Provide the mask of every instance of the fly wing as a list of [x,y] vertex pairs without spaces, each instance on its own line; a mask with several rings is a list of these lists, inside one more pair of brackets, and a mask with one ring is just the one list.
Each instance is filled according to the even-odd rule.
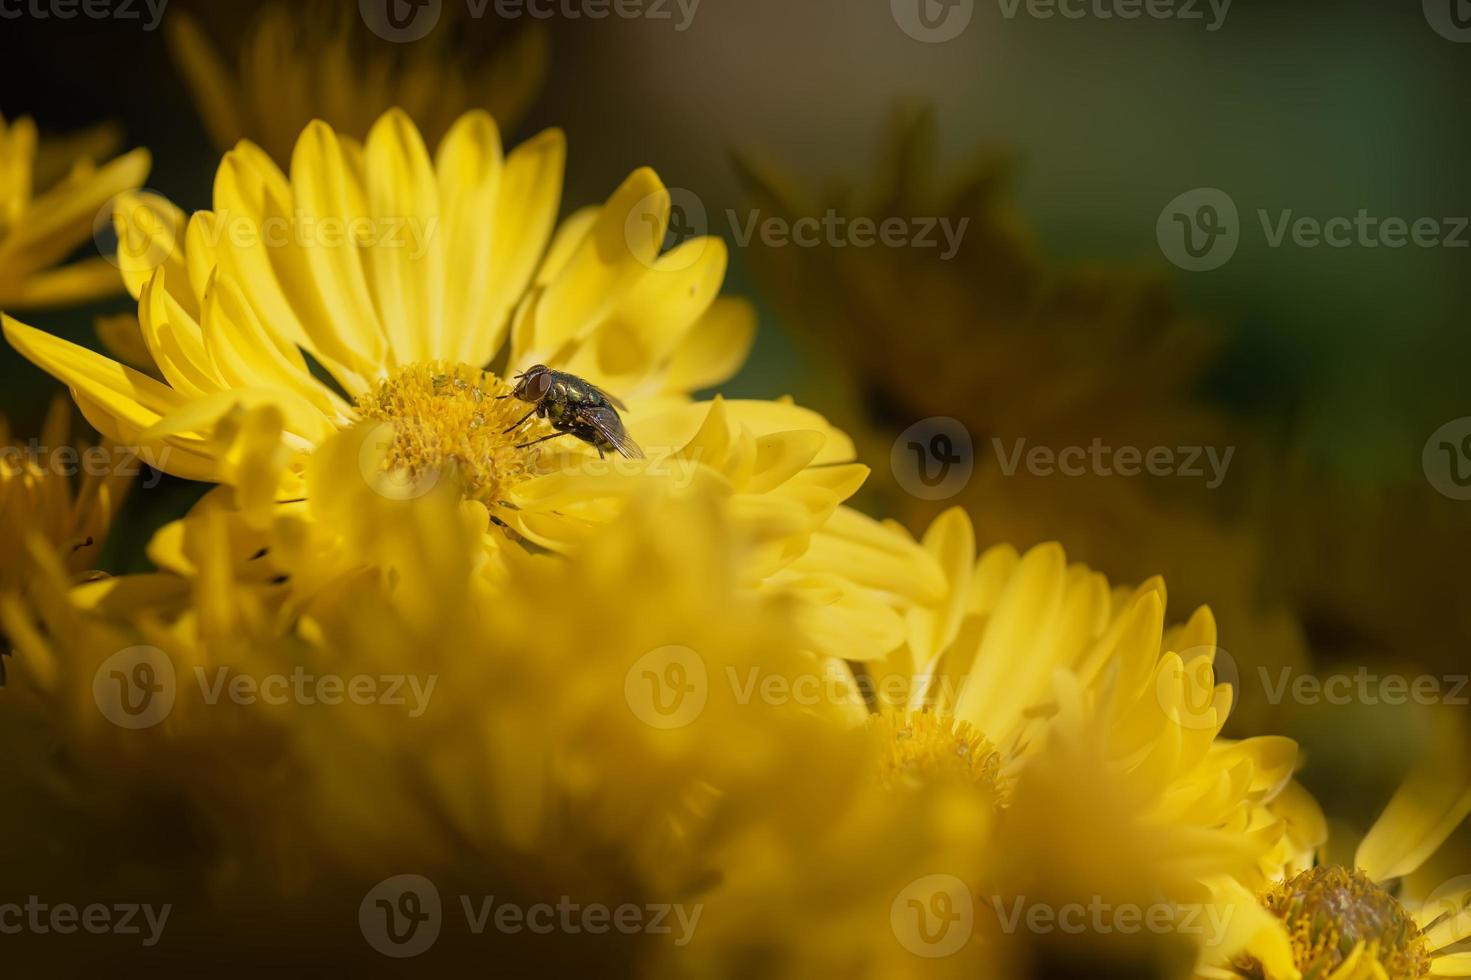
[[607,391],[589,383],[588,387],[594,390],[616,409],[622,412],[626,412],[628,410],[626,405],[623,401],[607,392]]
[[580,414],[587,421],[622,455],[631,459],[644,459],[644,453],[636,443],[629,437],[619,416],[613,408],[606,406],[597,406],[584,409]]

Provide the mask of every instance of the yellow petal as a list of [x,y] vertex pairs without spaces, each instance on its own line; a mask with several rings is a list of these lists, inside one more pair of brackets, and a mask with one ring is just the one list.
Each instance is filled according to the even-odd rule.
[[[554,360],[565,344],[588,336],[653,266],[667,224],[670,207],[669,195],[651,168],[642,168],[629,176],[604,205],[590,231],[553,282],[546,287],[537,316],[536,351],[536,360]],[[630,233],[629,228],[640,229],[657,227],[657,238]]]
[[1471,766],[1468,762],[1464,732],[1458,720],[1447,716],[1425,757],[1405,781],[1359,846],[1355,862],[1377,882],[1408,875],[1420,867],[1440,846],[1471,812]]

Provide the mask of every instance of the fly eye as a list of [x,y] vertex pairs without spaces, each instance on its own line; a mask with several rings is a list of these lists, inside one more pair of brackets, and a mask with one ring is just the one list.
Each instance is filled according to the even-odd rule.
[[542,373],[530,380],[530,393],[534,399],[540,399],[544,397],[550,389],[552,382],[550,375],[546,373]]

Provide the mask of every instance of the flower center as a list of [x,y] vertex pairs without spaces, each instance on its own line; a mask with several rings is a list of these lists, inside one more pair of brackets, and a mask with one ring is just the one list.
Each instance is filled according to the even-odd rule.
[[885,786],[892,789],[937,781],[951,781],[972,786],[992,796],[998,808],[1005,804],[1007,795],[1001,781],[1001,755],[992,742],[969,723],[929,711],[905,712],[886,709],[870,717],[870,725],[888,747],[880,761],[880,778]]
[[405,365],[382,379],[355,400],[359,417],[392,425],[394,435],[385,457],[384,469],[415,479],[456,466],[464,480],[466,497],[493,506],[503,500],[510,488],[533,475],[540,449],[521,445],[546,433],[545,425],[532,420],[524,427],[509,431],[533,409],[530,403],[507,397],[513,390],[496,375],[462,364],[435,361]]
[[1334,866],[1315,867],[1269,889],[1261,896],[1263,904],[1287,925],[1296,965],[1306,977],[1328,977],[1363,943],[1368,957],[1376,959],[1390,980],[1418,980],[1430,974],[1431,956],[1422,932],[1400,903],[1361,871]]

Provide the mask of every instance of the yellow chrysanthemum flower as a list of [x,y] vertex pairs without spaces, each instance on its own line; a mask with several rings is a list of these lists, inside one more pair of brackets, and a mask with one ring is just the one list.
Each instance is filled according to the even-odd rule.
[[[128,198],[118,211],[124,278],[138,299],[140,332],[159,379],[6,317],[4,333],[16,349],[69,385],[85,417],[113,440],[155,450],[163,468],[180,477],[224,484],[208,504],[232,510],[257,535],[270,535],[277,517],[313,519],[309,468],[312,451],[344,427],[365,423],[380,450],[359,474],[359,484],[386,496],[414,496],[454,469],[468,501],[479,508],[489,550],[511,541],[564,551],[616,517],[626,499],[648,483],[715,488],[768,542],[747,572],[754,583],[785,571],[869,471],[851,461],[852,443],[820,417],[784,401],[690,401],[690,392],[724,380],[739,367],[752,337],[755,314],[743,301],[718,297],[728,255],[719,239],[698,238],[661,254],[670,196],[651,170],[638,170],[602,206],[576,211],[555,230],[564,155],[562,134],[548,131],[504,156],[491,117],[473,112],[457,122],[432,159],[412,122],[397,110],[383,117],[361,146],[318,121],[306,129],[287,176],[248,141],[227,154],[216,179],[215,209],[189,217],[153,195]],[[551,429],[514,395],[509,377],[538,363],[571,373],[623,399],[623,421],[648,458],[624,459]],[[834,655],[867,658],[883,652],[892,636],[892,608],[852,600],[839,568],[809,558],[802,581],[814,604],[848,626]],[[155,562],[189,573],[186,521],[155,542]]]
[[[1258,774],[1245,782],[1259,802],[1276,798],[1294,769],[1295,745],[1281,738],[1226,744],[1217,740],[1232,706],[1232,688],[1215,680],[1216,628],[1210,610],[1201,608],[1182,626],[1165,629],[1165,584],[1156,578],[1133,590],[1111,589],[1105,577],[1082,565],[1069,565],[1059,545],[1042,545],[1022,555],[1005,545],[977,554],[974,529],[966,512],[952,508],[931,525],[920,544],[943,572],[945,600],[934,607],[909,609],[905,642],[884,662],[868,665],[865,678],[883,713],[877,723],[897,736],[895,766],[928,770],[924,758],[944,758],[950,766],[961,748],[1003,803],[1009,774],[1045,744],[1045,733],[1055,713],[1060,677],[1077,686],[1090,714],[1106,722],[1107,750],[1163,790],[1206,765],[1205,782],[1223,769],[1241,766]],[[895,524],[875,525],[871,531],[904,543],[908,533]],[[1181,816],[1195,800],[1176,789],[1171,817]],[[1211,813],[1228,813],[1241,799],[1210,799]]]
[[283,166],[289,161],[299,133],[313,120],[322,119],[339,132],[361,140],[384,111],[400,106],[415,119],[428,142],[438,142],[460,116],[472,109],[488,110],[505,128],[514,127],[542,86],[550,59],[545,32],[537,25],[520,32],[494,57],[470,58],[455,46],[465,38],[452,22],[461,7],[447,3],[433,31],[409,44],[396,44],[370,33],[357,4],[312,2],[263,4],[240,42],[234,67],[221,56],[193,15],[175,10],[163,21],[173,59],[185,78],[214,143],[224,153],[246,138],[256,143]]
[[1259,934],[1232,973],[1216,972],[1212,976],[1236,975],[1274,980],[1418,980],[1428,976],[1471,976],[1471,875],[1439,881],[1440,869],[1430,876],[1418,875],[1471,812],[1471,766],[1463,726],[1447,723],[1429,740],[1432,750],[1406,780],[1358,846],[1348,867],[1326,862],[1299,869],[1282,867],[1279,878],[1260,891],[1260,904],[1275,917],[1277,929]]
[[9,123],[0,115],[0,308],[14,310],[87,302],[122,291],[122,283],[115,266],[108,258],[96,257],[62,266],[57,265],[91,238],[98,217],[118,194],[138,188],[148,176],[151,161],[147,151],[139,148],[98,167],[98,162],[111,155],[120,140],[114,130],[105,126],[68,139],[40,142],[34,122],[26,116]]

